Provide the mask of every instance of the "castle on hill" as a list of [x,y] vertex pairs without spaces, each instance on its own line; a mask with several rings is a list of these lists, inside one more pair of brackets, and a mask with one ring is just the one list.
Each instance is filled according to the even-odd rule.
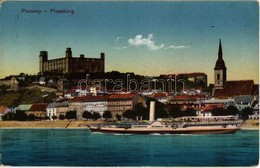
[[100,58],[86,58],[85,59],[84,54],[80,54],[80,57],[73,57],[71,48],[67,48],[65,52],[65,56],[66,57],[49,60],[48,57],[48,52],[46,51],[40,51],[39,60],[39,74],[42,75],[47,72],[54,72],[67,74],[78,73],[89,73],[104,72],[105,70],[105,53],[100,53]]

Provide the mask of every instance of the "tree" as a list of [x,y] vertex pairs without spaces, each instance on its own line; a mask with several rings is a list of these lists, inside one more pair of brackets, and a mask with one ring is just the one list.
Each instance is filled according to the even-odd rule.
[[196,112],[193,108],[189,108],[187,109],[182,112],[182,116],[196,116]]
[[100,119],[101,117],[101,115],[99,113],[95,112],[93,114],[93,119],[96,120]]
[[175,118],[182,116],[181,115],[181,111],[180,107],[172,107],[168,112],[170,117]]
[[82,115],[83,118],[89,119],[93,119],[93,114],[87,111],[84,111]]
[[130,110],[128,110],[123,113],[123,117],[126,118],[131,119],[135,119],[136,117],[136,113],[132,110],[128,109]]
[[26,121],[27,120],[27,116],[25,112],[24,111],[16,110],[16,114],[15,112],[14,117],[13,119],[19,121]]
[[116,114],[116,117],[118,121],[121,121],[121,117],[123,117],[119,114]]
[[29,114],[27,118],[28,121],[35,121],[37,117],[33,114]]
[[76,119],[77,117],[77,112],[75,111],[68,111],[67,113],[66,111],[65,118],[68,119]]
[[242,119],[245,120],[247,120],[249,115],[252,115],[254,111],[252,108],[248,107],[247,107],[243,109],[240,114]]
[[2,120],[5,121],[9,121],[13,120],[14,116],[14,113],[9,112],[7,113],[2,116]]
[[168,118],[169,116],[166,110],[165,109],[165,105],[163,103],[156,101],[155,102],[155,118]]
[[212,110],[212,115],[215,116],[221,116],[225,115],[225,110],[222,108],[216,108]]
[[42,119],[46,120],[50,120],[50,117],[48,116],[46,116]]
[[145,108],[141,102],[139,103],[137,103],[134,108],[135,113],[137,113],[134,115],[142,117],[142,119],[146,120],[149,119],[149,112],[148,108]]
[[103,114],[103,118],[107,119],[112,118],[112,113],[109,111],[105,111]]
[[52,119],[55,120],[59,117],[56,116],[52,116]]
[[235,106],[231,105],[230,106],[229,105],[225,111],[226,115],[237,115],[239,111]]
[[65,118],[65,116],[64,115],[60,115],[59,118],[60,120],[64,120]]

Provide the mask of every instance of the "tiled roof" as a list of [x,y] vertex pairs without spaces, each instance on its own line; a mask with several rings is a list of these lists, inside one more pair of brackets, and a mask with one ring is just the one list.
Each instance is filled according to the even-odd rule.
[[16,109],[16,110],[27,111],[31,108],[32,104],[21,104],[23,105],[19,105]]
[[114,95],[110,95],[109,98],[110,99],[131,99],[137,94],[112,94]]
[[5,113],[7,111],[7,107],[3,106],[0,106],[0,113]]
[[173,98],[174,99],[200,99],[205,97],[205,95],[178,95]]
[[58,103],[54,103],[48,104],[47,108],[48,107],[49,108],[62,107],[68,107],[69,105],[68,101],[63,101],[65,102]]
[[211,110],[218,108],[222,108],[225,106],[223,104],[219,104],[215,105],[208,104],[208,106],[207,104],[203,110],[203,112],[209,111],[213,111]]
[[30,109],[29,111],[46,111],[47,105],[48,104],[33,104]]
[[70,102],[83,102],[98,101],[106,101],[108,98],[108,96],[86,96],[84,97],[76,97],[70,100]]
[[166,97],[167,97],[167,93],[154,93],[154,95],[153,93],[151,97],[155,98]]
[[216,97],[222,98],[238,96],[239,95],[251,95],[254,84],[253,80],[241,80],[239,81],[226,81],[225,84],[224,89],[216,89],[214,95]]
[[251,95],[259,95],[259,84],[255,84],[252,89]]

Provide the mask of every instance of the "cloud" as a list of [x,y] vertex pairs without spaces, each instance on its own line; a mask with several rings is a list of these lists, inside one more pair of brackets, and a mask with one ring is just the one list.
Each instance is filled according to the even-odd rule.
[[158,50],[164,48],[164,44],[156,45],[155,46],[155,41],[153,41],[153,34],[149,34],[147,38],[143,38],[143,36],[141,35],[136,35],[135,38],[131,38],[128,40],[128,44],[131,46],[135,46],[137,47],[142,46],[146,46],[148,49],[153,50]]
[[121,36],[117,37],[115,41],[116,43],[121,39],[123,39],[123,37],[119,37]]
[[166,50],[173,49],[179,49],[190,48],[190,46],[186,46],[182,45],[179,46],[171,45],[165,48]]
[[121,50],[122,49],[126,49],[127,47],[128,46],[125,46],[121,47],[114,47],[114,49]]

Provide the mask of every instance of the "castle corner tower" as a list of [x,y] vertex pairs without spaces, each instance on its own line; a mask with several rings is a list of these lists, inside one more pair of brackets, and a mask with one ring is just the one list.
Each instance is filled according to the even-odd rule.
[[219,42],[218,58],[215,65],[214,72],[214,89],[223,89],[224,87],[224,85],[226,81],[226,69],[227,69],[225,65],[225,63],[223,59],[223,54],[222,49],[221,38]]

